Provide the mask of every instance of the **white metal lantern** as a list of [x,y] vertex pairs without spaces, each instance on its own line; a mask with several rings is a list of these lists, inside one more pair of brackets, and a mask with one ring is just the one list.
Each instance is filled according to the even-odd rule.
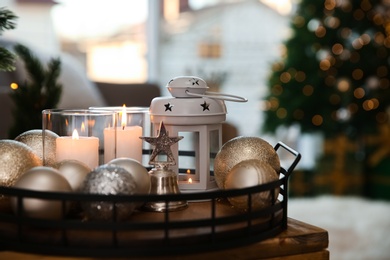
[[213,174],[213,162],[216,154],[222,145],[222,123],[225,121],[227,112],[224,100],[245,102],[247,99],[231,95],[207,92],[207,85],[205,81],[200,78],[191,76],[183,76],[172,79],[167,85],[167,87],[173,97],[158,97],[153,99],[151,103],[150,110],[151,122],[156,136],[161,122],[163,122],[167,131],[170,136],[181,136],[185,137],[171,148],[177,164],[171,168],[178,173],[178,182],[179,187],[182,192],[191,192],[218,189]]

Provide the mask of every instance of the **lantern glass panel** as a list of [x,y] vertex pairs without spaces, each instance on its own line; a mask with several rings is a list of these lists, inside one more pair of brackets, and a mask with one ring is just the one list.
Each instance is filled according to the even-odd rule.
[[199,163],[199,132],[179,132],[178,135],[184,137],[178,144],[179,154],[178,158],[179,168],[179,180],[186,181],[190,178],[194,181],[199,181],[199,171],[198,167]]

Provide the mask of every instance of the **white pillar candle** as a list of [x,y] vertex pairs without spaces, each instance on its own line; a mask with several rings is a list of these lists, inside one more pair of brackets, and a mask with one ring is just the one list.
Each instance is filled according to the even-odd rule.
[[57,162],[65,160],[77,160],[84,163],[92,169],[93,169],[99,165],[99,139],[96,137],[90,137],[78,136],[77,130],[74,131],[72,136],[61,136],[56,139],[56,158]]
[[[121,112],[121,127],[112,128],[108,128],[104,129],[104,159],[105,163],[109,163],[112,159],[117,158],[125,157],[134,159],[142,163],[142,139],[140,139],[143,130],[142,127],[136,125],[134,126],[127,126],[127,115],[126,106],[124,105]],[[116,143],[115,140],[115,129],[116,131]],[[113,145],[116,144],[116,147]]]
[[142,127],[138,126],[127,126],[125,127],[116,127],[116,156],[114,152],[115,148],[113,147],[115,143],[115,128],[108,128],[104,129],[104,148],[105,152],[104,156],[105,160],[105,164],[115,158],[119,158],[123,157],[130,158],[134,159],[142,163],[142,139],[138,138],[142,136]]

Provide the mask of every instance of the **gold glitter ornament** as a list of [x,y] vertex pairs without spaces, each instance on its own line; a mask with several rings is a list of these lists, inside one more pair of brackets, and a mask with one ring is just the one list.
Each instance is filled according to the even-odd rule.
[[30,147],[44,162],[45,166],[54,166],[56,161],[56,140],[59,136],[55,133],[49,130],[45,130],[45,155],[43,158],[43,134],[42,136],[43,131],[40,129],[34,129],[25,132],[16,137],[15,140],[23,143]]
[[90,167],[83,163],[79,161],[75,160],[65,160],[56,164],[55,167],[59,172],[69,183],[73,191],[78,191],[80,190],[87,175],[92,170]]
[[225,180],[228,173],[234,166],[242,161],[252,159],[257,159],[269,163],[274,170],[279,174],[280,170],[280,162],[279,157],[273,147],[266,141],[261,138],[257,137],[247,137],[241,136],[232,139],[225,143],[218,152],[215,158],[214,163],[214,174],[217,185],[220,189],[223,189]]
[[[137,187],[134,178],[124,168],[113,165],[109,165],[105,164],[97,167],[87,175],[80,192],[90,194],[113,195],[133,195],[135,192]],[[113,203],[109,201],[81,201],[81,206],[86,217],[91,220],[112,220],[114,212],[114,205],[116,213],[117,220],[126,220],[132,213],[136,206],[134,202],[123,202]]]
[[[256,186],[274,181],[278,181],[279,177],[275,170],[268,163],[261,161],[257,159],[251,159],[242,161],[234,166],[229,172],[226,177],[225,184],[225,189],[239,189]],[[271,191],[266,191],[252,194],[252,209],[256,210],[270,206],[272,203],[276,201],[279,193],[279,187],[274,190],[274,197],[272,197]],[[228,199],[231,204],[236,208],[240,210],[246,210],[248,207],[248,196],[244,195],[244,196],[229,197]]]
[[[71,192],[72,190],[67,180],[59,174],[59,171],[53,168],[44,166],[36,167],[29,170],[18,179],[14,186],[14,187],[18,188],[38,191],[55,192]],[[62,201],[58,200],[31,198],[24,197],[23,200],[23,215],[29,217],[45,219],[59,219],[63,216],[62,207]],[[17,197],[11,197],[11,206],[16,215],[18,212],[18,201]],[[65,209],[65,215],[70,207],[70,202],[67,202]]]
[[32,168],[38,166],[42,166],[42,160],[34,152],[29,146],[20,142],[13,140],[4,139],[0,141],[0,186],[13,186],[18,179],[27,171]]

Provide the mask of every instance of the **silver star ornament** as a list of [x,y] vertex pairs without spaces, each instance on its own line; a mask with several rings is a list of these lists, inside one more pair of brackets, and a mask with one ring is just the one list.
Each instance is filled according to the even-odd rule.
[[[139,137],[154,146],[149,162],[150,165],[159,165],[163,166],[170,165],[176,165],[176,161],[175,160],[172,152],[170,148],[172,145],[183,139],[183,136],[171,137],[169,137],[168,133],[163,123],[164,122],[161,122],[158,135],[157,137]],[[167,156],[167,161],[157,161],[155,160],[157,156],[158,155],[162,153]]]

